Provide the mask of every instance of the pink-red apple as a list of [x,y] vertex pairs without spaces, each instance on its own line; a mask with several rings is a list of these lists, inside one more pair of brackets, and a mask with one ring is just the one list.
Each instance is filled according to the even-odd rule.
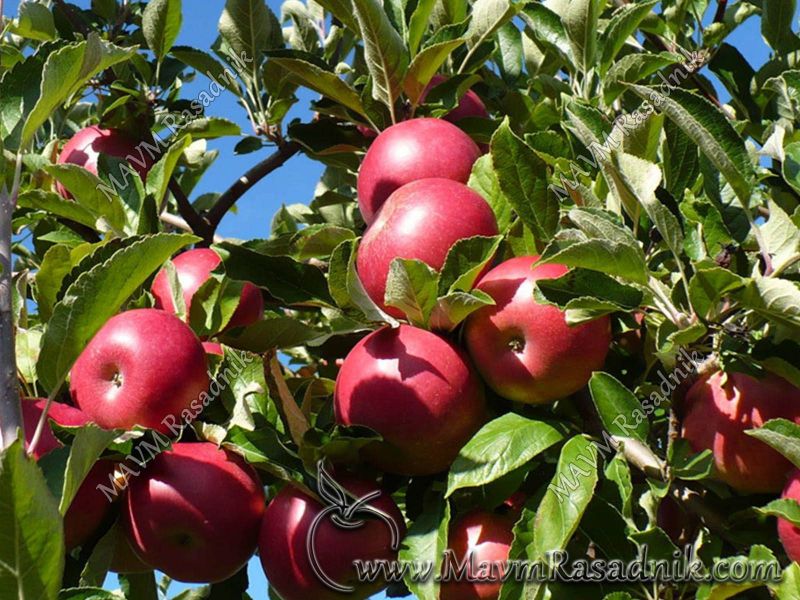
[[[221,259],[214,251],[208,248],[199,248],[186,251],[174,258],[173,261],[185,304],[187,322],[190,314],[192,298],[197,291],[210,277],[211,272],[220,264]],[[257,321],[263,316],[264,306],[262,295],[256,286],[248,282],[243,285],[239,303],[225,328],[231,328],[247,326]],[[162,269],[155,278],[151,290],[156,302],[156,307],[173,313],[177,312],[174,304],[169,282],[169,278],[166,270]]]
[[[800,527],[794,525],[789,521],[779,517],[778,522],[778,535],[789,559],[800,564]],[[798,501],[800,501],[800,470],[795,469],[791,473],[788,480],[781,497]]]
[[609,319],[605,317],[573,327],[567,325],[563,312],[555,306],[536,303],[534,296],[534,281],[555,278],[567,272],[566,266],[552,264],[533,266],[539,257],[523,256],[505,261],[483,276],[475,286],[493,298],[495,305],[483,307],[468,317],[464,330],[464,339],[470,355],[487,384],[498,394],[513,401],[538,404],[548,403],[576,392],[586,384],[594,371],[602,367],[608,352],[611,336]]
[[72,368],[70,386],[71,396],[80,408],[99,426],[108,429],[129,429],[137,425],[166,432],[170,429],[162,421],[170,416],[181,422],[182,411],[197,403],[202,408],[202,395],[208,390],[209,382],[205,352],[200,341],[186,324],[170,313],[155,309],[135,309],[117,315],[109,320],[89,342]]
[[[498,600],[513,538],[513,522],[509,517],[480,510],[476,510],[465,515],[450,527],[448,542],[449,556],[445,557],[442,575],[445,580],[441,587],[441,600]],[[456,575],[459,571],[459,565],[466,560],[466,578],[460,578]]]
[[[144,181],[149,170],[159,157],[153,156],[135,139],[124,132],[114,129],[105,129],[98,126],[90,126],[80,130],[63,146],[57,160],[59,164],[75,164],[83,167],[95,175],[98,173],[98,160],[100,153],[126,160]],[[58,182],[56,188],[61,195],[67,198],[71,197],[70,193]]]
[[498,232],[497,224],[493,211],[481,196],[463,184],[448,179],[432,178],[412,182],[395,191],[386,203],[373,224],[366,231],[359,247],[357,257],[357,269],[366,291],[373,300],[391,315],[401,318],[402,312],[393,307],[387,307],[384,303],[385,288],[391,263],[395,258],[418,259],[437,270],[442,267],[451,247],[459,240],[475,236],[495,236]]
[[468,181],[473,164],[481,154],[479,148],[469,136],[454,125],[441,119],[419,118],[398,123],[381,132],[371,145],[366,154],[359,169],[357,185],[359,208],[366,224],[372,224],[379,210],[393,192],[404,185],[417,180],[434,177],[448,179],[463,183]]
[[207,355],[224,356],[224,352],[221,344],[214,342],[203,341],[202,345]]
[[110,480],[115,468],[115,462],[108,460],[100,460],[90,469],[72,501],[64,517],[65,544],[68,550],[82,545],[88,541],[97,533],[101,526],[111,518],[114,504],[98,486],[103,485],[110,488]]
[[[442,117],[444,120],[455,123],[465,118],[488,118],[489,114],[483,102],[480,98],[474,91],[470,89],[461,97],[457,106]],[[448,77],[443,75],[435,75],[431,80],[420,99],[420,103],[424,102],[429,92],[436,87],[448,80]]]
[[[364,600],[381,589],[386,584],[379,581],[372,583],[358,581],[353,562],[357,560],[396,560],[396,553],[392,547],[392,529],[389,524],[364,512],[354,514],[352,520],[364,520],[361,527],[349,529],[336,525],[332,519],[343,516],[338,514],[321,515],[323,507],[318,501],[290,485],[283,488],[268,505],[262,523],[259,544],[260,559],[270,585],[283,600],[337,600],[344,597]],[[368,502],[368,506],[379,510],[393,521],[401,539],[405,534],[405,525],[402,515],[389,494],[382,491],[380,496]],[[379,489],[375,484],[338,473],[334,478],[358,499]],[[348,594],[334,591],[324,584],[312,565],[308,549],[309,532],[315,521],[320,521],[312,540],[312,547],[317,564],[324,575],[338,585],[356,588]]]
[[[87,424],[90,420],[88,416],[80,410],[64,403],[52,402],[48,412],[48,421],[53,421],[61,426],[70,427],[79,427]],[[26,449],[32,440],[39,420],[44,410],[47,400],[42,398],[30,399],[26,398],[21,401],[23,423],[26,442]],[[40,438],[32,456],[37,460],[51,451],[62,446],[54,434],[49,423],[43,428]]]
[[686,413],[683,422],[683,437],[687,439],[695,451],[712,450],[718,477],[735,489],[744,492],[776,492],[784,486],[787,474],[792,468],[791,463],[767,444],[746,434],[745,430],[758,428],[770,419],[783,418],[800,424],[800,389],[772,373],[761,380],[741,373],[719,371],[697,381],[687,392],[685,400]]
[[428,331],[401,324],[397,329],[386,327],[372,333],[360,341],[345,358],[335,384],[335,410],[337,421],[343,425],[362,425],[373,429],[383,437],[383,441],[371,444],[364,449],[366,457],[376,466],[388,472],[410,475],[421,475],[437,473],[447,468],[463,446],[482,424],[485,418],[484,394],[480,381],[473,371],[465,354],[448,340]]
[[218,582],[232,576],[246,563],[256,548],[265,499],[262,486],[255,471],[239,456],[208,442],[173,444],[172,449],[157,456],[138,477],[131,479],[128,489],[124,518],[130,540],[135,552],[142,560],[176,580],[187,582]]

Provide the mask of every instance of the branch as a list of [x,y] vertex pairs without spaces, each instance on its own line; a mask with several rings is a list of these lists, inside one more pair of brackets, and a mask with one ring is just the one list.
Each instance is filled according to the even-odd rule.
[[208,243],[212,240],[215,228],[211,226],[207,219],[200,215],[194,208],[176,180],[171,178],[168,185],[170,191],[176,199],[178,210],[183,220],[194,234],[200,236]]
[[[194,233],[192,227],[181,217],[164,211],[159,217],[161,221],[173,227],[190,233]],[[226,240],[222,236],[214,235],[213,240],[214,243],[218,243]]]
[[279,143],[277,150],[267,158],[257,164],[249,170],[226,190],[217,200],[206,216],[207,220],[210,225],[212,235],[225,215],[242,195],[264,177],[281,166],[290,158],[300,151],[300,147],[298,143],[291,141]]

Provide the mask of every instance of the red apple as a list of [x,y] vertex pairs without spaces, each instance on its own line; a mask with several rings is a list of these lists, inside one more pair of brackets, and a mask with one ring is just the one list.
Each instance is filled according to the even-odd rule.
[[365,447],[366,457],[376,466],[388,472],[410,475],[423,475],[437,473],[447,468],[463,446],[483,423],[485,416],[484,396],[482,386],[462,351],[446,339],[428,331],[402,324],[396,329],[386,327],[372,333],[360,341],[346,357],[337,378],[335,388],[335,411],[337,421],[343,425],[363,425],[371,428],[383,436],[383,441]]
[[224,352],[221,344],[214,342],[203,341],[202,345],[206,354],[209,355],[224,356]]
[[783,418],[800,424],[800,389],[772,373],[761,380],[741,373],[719,371],[697,381],[688,391],[685,398],[686,414],[683,421],[683,434],[696,452],[712,450],[718,477],[735,489],[744,492],[773,492],[781,489],[792,466],[788,460],[765,443],[744,433],[748,429],[758,428],[770,419]]
[[[188,320],[192,298],[197,291],[209,278],[212,271],[218,266],[221,261],[220,257],[212,250],[207,248],[199,248],[186,251],[174,258],[173,262],[182,291]],[[249,325],[261,319],[264,309],[263,298],[258,288],[251,283],[244,283],[239,303],[226,328],[233,328]],[[168,274],[164,268],[155,277],[151,290],[156,302],[156,307],[174,313],[176,312],[170,288]]]
[[395,258],[418,259],[437,270],[441,268],[452,245],[461,239],[476,236],[494,236],[499,232],[493,211],[481,196],[463,184],[447,179],[433,178],[416,181],[404,186],[392,194],[375,221],[366,231],[359,247],[357,257],[357,270],[367,292],[373,300],[391,315],[402,318],[402,312],[395,308],[384,306],[385,288],[391,263]]
[[254,552],[258,538],[258,530],[264,511],[264,495],[262,486],[255,472],[242,458],[211,443],[174,443],[171,450],[159,454],[139,476],[132,479],[128,489],[124,518],[130,540],[137,556],[174,579],[185,582],[217,582],[229,578],[242,567]]
[[[478,510],[467,514],[450,527],[448,542],[448,549],[452,551],[452,575],[458,572],[458,564],[472,556],[467,562],[467,578],[456,581],[453,577],[441,584],[441,600],[497,600],[502,586],[502,579],[513,539],[513,522],[509,517]],[[447,556],[443,566],[443,578],[448,576]]]
[[[790,560],[800,563],[800,527],[795,526],[790,521],[780,518],[778,520],[778,534],[781,542]],[[800,470],[795,469],[791,474],[784,489],[781,497],[800,501]]]
[[165,433],[169,430],[162,421],[170,415],[181,421],[182,411],[198,403],[202,407],[201,395],[207,391],[209,384],[205,353],[200,341],[187,325],[170,313],[155,309],[137,309],[121,313],[110,319],[90,341],[73,366],[71,373],[70,389],[72,397],[81,409],[100,427],[129,429],[137,425],[152,428]]
[[496,393],[513,401],[538,404],[548,403],[576,392],[587,383],[593,371],[602,368],[611,342],[610,321],[605,317],[573,327],[567,325],[563,312],[555,306],[536,303],[533,293],[534,281],[541,279],[557,278],[567,272],[567,267],[551,264],[532,267],[539,257],[524,256],[510,259],[497,266],[480,279],[476,287],[494,298],[495,305],[482,308],[468,317],[464,330],[464,338],[468,351],[485,381]]
[[[378,581],[371,584],[357,581],[354,560],[396,560],[396,552],[392,550],[392,530],[389,524],[360,511],[353,516],[353,520],[364,520],[361,527],[349,529],[338,526],[331,520],[340,514],[321,515],[323,507],[318,501],[290,485],[283,488],[268,505],[262,523],[259,542],[260,559],[269,584],[283,600],[338,600],[345,597],[363,600],[380,590],[386,583]],[[381,511],[393,520],[402,540],[405,534],[405,525],[402,515],[389,494],[384,492],[367,504]],[[321,519],[313,541],[314,554],[322,573],[339,585],[355,587],[354,591],[348,594],[336,592],[325,585],[312,566],[307,546],[310,528],[317,519]],[[336,480],[358,498],[379,489],[374,484],[337,473]]]
[[[114,129],[104,129],[99,126],[90,126],[78,131],[63,147],[57,160],[59,164],[67,163],[81,166],[96,175],[98,171],[98,158],[101,153],[114,157],[127,160],[145,182],[149,170],[159,157],[152,157],[145,146],[124,132]],[[56,186],[58,192],[65,198],[71,198],[71,194],[58,182]],[[122,181],[124,174],[116,178]]]
[[404,185],[417,180],[435,177],[466,183],[469,178],[473,164],[481,153],[474,141],[456,126],[440,119],[420,118],[397,123],[380,133],[368,150],[359,169],[357,185],[359,208],[366,224],[372,224],[380,208],[393,192]]
[[[80,410],[71,406],[62,403],[52,402],[48,414],[48,420],[67,427],[79,427],[85,425],[89,422],[88,416]],[[26,445],[26,450],[34,435],[37,425],[46,405],[47,400],[42,398],[36,399],[24,398],[21,403]],[[36,460],[62,445],[55,436],[48,422],[43,430],[33,455]]]
[[[457,106],[447,114],[442,117],[444,120],[455,123],[465,118],[488,118],[489,114],[484,104],[478,95],[474,91],[470,89],[461,97]],[[420,99],[420,103],[423,103],[429,92],[436,87],[448,80],[448,77],[443,75],[435,75],[431,80]]]
[[101,526],[110,519],[113,511],[113,503],[102,490],[98,489],[99,484],[110,488],[110,477],[113,473],[116,465],[112,460],[100,460],[90,469],[70,505],[64,517],[64,524],[65,544],[68,550],[82,545],[91,539],[98,531]]

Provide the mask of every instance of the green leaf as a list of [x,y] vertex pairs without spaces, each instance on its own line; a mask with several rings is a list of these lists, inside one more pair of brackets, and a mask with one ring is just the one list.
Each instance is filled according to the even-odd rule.
[[772,501],[763,507],[753,509],[760,514],[767,516],[772,516],[785,519],[796,526],[800,526],[800,505],[794,498],[781,498]]
[[241,98],[242,94],[239,86],[236,82],[236,74],[230,69],[226,67],[216,59],[204,51],[187,46],[172,46],[171,53],[173,56],[199,73],[216,82]]
[[[658,3],[658,0],[648,0],[643,2],[624,5],[613,14],[601,37],[602,51],[600,62],[602,74],[606,72],[630,36],[634,34],[639,25]],[[642,55],[637,53],[629,56]]]
[[602,81],[604,102],[609,105],[626,90],[625,83],[636,83],[649,76],[673,64],[680,62],[680,55],[663,52],[657,54],[638,52],[623,56],[611,65]]
[[547,167],[543,160],[522,140],[511,131],[507,117],[494,134],[491,141],[491,159],[502,191],[524,223],[529,227],[538,241],[545,242],[550,240],[558,227],[559,217],[559,208],[558,199],[548,190]]
[[63,381],[76,358],[94,335],[108,319],[117,313],[132,294],[176,251],[198,240],[194,235],[156,234],[156,235],[127,238],[125,247],[116,252],[104,262],[83,273],[69,286],[60,302],[55,307],[44,336],[37,369],[40,379],[48,390],[53,390]]
[[800,426],[789,420],[780,418],[781,419],[772,419],[763,424],[760,428],[747,430],[744,432],[769,445],[792,462],[796,467],[800,468]]
[[419,103],[421,97],[426,87],[442,65],[452,54],[457,48],[464,44],[465,38],[456,38],[456,39],[430,45],[425,48],[416,55],[410,65],[403,81],[403,89],[410,102],[415,106]]
[[391,263],[386,285],[384,304],[401,309],[411,323],[419,327],[425,327],[431,312],[436,304],[437,294],[437,281],[436,272],[425,263],[414,259],[395,258]]
[[452,331],[471,314],[485,306],[490,306],[495,304],[491,296],[480,290],[475,289],[469,292],[458,291],[449,293],[439,298],[430,315],[430,327],[435,330]]
[[181,156],[192,140],[190,135],[183,135],[178,140],[171,144],[169,148],[152,167],[148,172],[146,184],[146,192],[154,196],[156,202],[160,204],[167,191],[170,179]]
[[597,43],[598,20],[600,11],[600,0],[570,0],[561,19],[566,33],[572,47],[573,55],[584,73],[594,66]]
[[109,591],[96,587],[83,587],[79,588],[70,588],[62,590],[58,596],[58,600],[126,600],[126,598],[122,593]]
[[0,597],[24,600],[56,600],[60,586],[65,557],[63,527],[56,500],[50,492],[41,470],[34,461],[26,456],[21,442],[17,441],[0,454],[0,518]]
[[19,4],[19,12],[17,20],[13,23],[11,30],[17,35],[30,39],[42,41],[53,40],[56,36],[56,32],[53,15],[46,5],[35,2],[23,2]]
[[281,27],[276,16],[263,0],[227,0],[218,24],[218,28],[222,37],[228,44],[242,65],[249,65],[249,69],[254,73],[257,66],[261,61],[262,51],[284,46]]
[[727,296],[746,285],[747,280],[726,269],[719,267],[710,267],[708,268],[698,268],[689,283],[689,298],[692,306],[699,316],[706,318],[713,318],[717,311],[717,305]]
[[793,330],[797,334],[800,330],[800,285],[796,282],[778,278],[757,277],[751,279],[741,298],[742,305],[751,309],[764,318]]
[[438,295],[445,295],[454,292],[471,290],[480,275],[495,256],[503,237],[498,235],[493,237],[476,236],[459,240],[450,248],[438,277]]
[[792,142],[784,147],[785,158],[782,164],[782,174],[787,183],[796,191],[800,193],[800,142]]
[[436,4],[436,0],[420,0],[417,4],[409,20],[408,31],[408,45],[411,56],[416,55],[423,37],[430,24],[430,16]]
[[797,36],[792,30],[792,24],[796,10],[796,0],[771,0],[762,3],[761,30],[762,36],[772,48],[782,54],[797,50],[800,45]]
[[496,33],[502,25],[511,20],[517,11],[516,5],[508,0],[477,0],[473,3],[471,18],[465,37],[470,48],[475,48],[486,41]]
[[768,203],[770,215],[768,221],[760,227],[772,260],[773,269],[778,272],[782,272],[783,268],[798,259],[800,255],[800,229],[777,203],[770,199]]
[[565,429],[561,425],[529,419],[514,413],[507,413],[483,426],[461,450],[450,468],[446,497],[450,496],[456,491],[463,488],[483,486],[522,466],[547,449],[564,439]]
[[353,12],[351,0],[316,0],[316,4],[318,4],[334,16],[354,33],[359,33],[358,23]]
[[394,103],[401,93],[405,76],[409,65],[408,53],[400,36],[391,24],[382,4],[376,0],[353,0],[354,9],[364,43],[364,56],[368,70],[372,78],[372,94],[375,99],[383,103],[394,116]]
[[754,176],[753,167],[742,139],[724,114],[707,100],[695,94],[678,88],[672,89],[669,95],[663,95],[655,88],[636,85],[629,85],[630,89],[645,100],[652,103],[655,107],[663,112],[695,142],[708,159],[722,174],[733,189],[743,206],[749,206]]
[[[780,565],[770,549],[762,545],[752,545],[750,549],[748,556],[735,556],[716,559],[714,563],[726,563],[727,566],[718,567],[720,572],[733,573],[761,573],[769,578],[770,572],[764,572],[764,566],[774,565],[771,575],[776,576],[780,575]],[[735,596],[744,597],[748,595],[741,596],[742,592],[764,586],[764,581],[752,580],[731,581],[708,583],[702,585],[697,589],[696,600],[725,600]],[[744,563],[739,567],[735,567],[733,563]],[[793,596],[785,596],[785,598],[793,598]]]
[[203,117],[191,120],[182,130],[185,133],[190,134],[192,139],[211,139],[230,136],[237,136],[241,135],[241,129],[239,125],[230,120],[218,117]]
[[594,404],[606,430],[613,436],[633,438],[645,442],[649,431],[649,421],[637,397],[616,378],[606,372],[594,372],[589,382],[589,388]]
[[418,578],[406,577],[405,581],[411,593],[420,600],[437,600],[439,596],[439,583],[436,579],[435,575],[440,572],[442,560],[447,546],[450,517],[450,509],[449,504],[444,498],[437,498],[429,502],[427,508],[411,525],[400,549],[399,556],[400,561],[418,562],[430,561],[431,571],[428,578]]
[[154,53],[158,61],[162,61],[172,47],[178,36],[182,21],[182,13],[181,0],[153,0],[146,5],[142,15],[142,31],[148,46]]
[[20,194],[18,198],[18,206],[22,208],[30,208],[44,211],[56,216],[85,225],[93,229],[98,229],[98,220],[96,214],[74,201],[62,198],[59,194],[39,189],[30,189]]
[[527,3],[520,14],[534,40],[547,48],[551,48],[556,54],[563,58],[568,65],[573,62],[573,57],[571,45],[563,24],[559,16],[543,4],[533,2]]
[[220,337],[220,341],[228,346],[256,353],[263,353],[272,348],[284,349],[299,346],[317,337],[319,333],[295,318],[276,314],[269,313],[264,319],[237,331],[226,332]]
[[79,90],[87,81],[98,73],[129,58],[136,53],[137,47],[122,48],[101,40],[96,32],[91,32],[86,41],[65,46],[51,53],[44,64],[39,97],[26,119],[22,130],[21,145],[26,145],[36,131],[64,101]]
[[497,173],[493,168],[491,155],[487,154],[478,158],[473,166],[468,185],[482,196],[492,208],[496,218],[500,232],[505,232],[512,220],[512,208],[507,198],[501,190]]
[[59,511],[63,516],[69,507],[89,471],[106,448],[122,432],[118,431],[101,429],[91,424],[81,428],[77,431],[70,447],[70,453],[67,463],[63,487],[59,505]]

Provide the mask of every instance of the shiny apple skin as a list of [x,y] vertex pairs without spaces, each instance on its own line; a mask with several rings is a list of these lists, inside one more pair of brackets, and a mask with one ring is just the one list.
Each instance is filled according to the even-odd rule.
[[336,381],[334,397],[336,420],[343,425],[361,425],[369,427],[381,434],[384,441],[369,445],[363,451],[370,462],[382,470],[405,475],[427,475],[445,470],[452,462],[460,449],[485,421],[484,395],[482,385],[464,353],[448,340],[431,332],[406,325],[394,329],[386,327],[372,333],[360,341],[345,358]]
[[[53,450],[62,446],[55,436],[50,425],[49,421],[53,421],[62,426],[71,427],[79,427],[87,424],[90,420],[88,416],[80,410],[64,403],[52,402],[48,413],[48,423],[43,430],[33,455],[36,461]],[[23,398],[21,402],[22,414],[27,449],[35,433],[36,428],[47,402],[46,398]]]
[[446,179],[434,178],[416,181],[402,187],[391,196],[375,221],[365,232],[357,253],[357,270],[365,289],[374,302],[390,314],[399,318],[403,316],[400,310],[384,305],[385,288],[391,263],[395,258],[415,259],[420,260],[437,270],[441,268],[451,247],[459,240],[475,236],[494,236],[499,232],[493,211],[481,196],[463,184]]
[[720,479],[738,491],[752,493],[781,491],[792,468],[789,461],[765,443],[745,433],[747,429],[758,428],[770,419],[783,418],[800,425],[800,390],[782,378],[771,374],[760,380],[742,373],[718,371],[695,382],[687,393],[684,402],[686,413],[684,417],[682,434],[697,453],[707,449],[713,452],[717,473]]
[[[783,518],[778,518],[778,535],[789,559],[800,564],[800,528]],[[795,469],[791,473],[783,491],[781,497],[795,500],[800,502],[800,470]]]
[[64,525],[65,545],[68,550],[83,545],[96,535],[103,524],[108,524],[113,515],[116,498],[109,498],[98,486],[111,487],[110,479],[117,464],[110,460],[99,460],[92,467],[83,481],[64,516]]
[[208,390],[209,382],[205,352],[200,341],[186,324],[170,313],[155,309],[135,309],[113,316],[94,336],[77,359],[71,371],[70,393],[77,404],[98,426],[109,429],[132,429],[136,424],[166,433],[170,430],[162,421],[170,415],[180,422],[183,410],[202,400],[201,395]]
[[[316,556],[324,573],[341,585],[357,588],[350,594],[339,593],[325,586],[313,570],[306,545],[309,531],[314,521],[323,510],[323,505],[303,492],[289,485],[283,488],[269,504],[265,513],[260,532],[259,551],[262,566],[270,585],[283,600],[338,600],[345,598],[364,600],[380,590],[385,585],[380,582],[369,584],[358,582],[353,564],[354,560],[395,560],[397,555],[392,548],[391,528],[385,523],[361,514],[356,517],[365,521],[362,527],[349,530],[334,525],[329,515],[322,521],[316,534]],[[380,510],[394,521],[402,539],[406,530],[402,515],[390,495],[384,492],[377,498],[370,501],[369,505]],[[379,489],[377,485],[349,476],[335,475],[336,481],[359,498]]]
[[145,562],[176,580],[191,583],[211,583],[224,580],[236,573],[255,552],[265,501],[262,486],[254,470],[240,456],[207,442],[179,442],[155,458],[139,476],[131,479],[128,490],[124,517],[129,539],[136,554]]
[[602,369],[611,341],[610,322],[607,316],[573,327],[567,325],[563,312],[555,306],[536,303],[533,292],[535,280],[559,277],[568,271],[563,265],[549,264],[532,267],[539,257],[522,255],[505,261],[484,275],[476,286],[494,299],[496,305],[483,307],[468,317],[464,329],[464,340],[470,356],[486,382],[496,393],[513,401],[536,404],[546,404],[574,393],[586,384],[594,371]]
[[469,136],[453,124],[441,119],[419,118],[400,122],[382,131],[370,146],[359,169],[357,185],[359,209],[367,225],[375,221],[378,212],[391,194],[404,185],[417,180],[435,177],[466,183],[469,178],[473,164],[481,154],[480,149]]
[[[212,250],[208,248],[198,248],[184,252],[172,259],[183,294],[187,320],[190,313],[192,299],[197,290],[209,279],[211,272],[221,263],[221,258]],[[248,326],[263,318],[264,304],[260,290],[253,283],[246,282],[243,286],[239,303],[225,329]],[[155,277],[151,290],[156,302],[156,307],[172,313],[177,312],[171,294],[168,274],[164,268]]]

